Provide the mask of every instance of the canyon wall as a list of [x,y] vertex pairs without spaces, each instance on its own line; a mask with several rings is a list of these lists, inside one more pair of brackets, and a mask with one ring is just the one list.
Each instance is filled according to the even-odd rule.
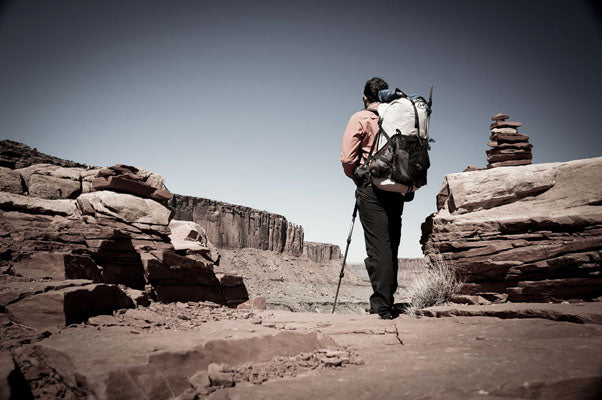
[[303,248],[303,254],[313,261],[320,263],[341,258],[341,250],[339,246],[328,243],[321,243],[311,242],[305,241]]
[[301,255],[303,251],[303,230],[302,226],[291,223],[283,216],[242,206],[208,199],[175,194],[169,204],[175,211],[175,219],[194,221],[205,229],[209,241],[215,246],[225,248],[240,248],[249,247],[280,252],[285,252],[295,255]]

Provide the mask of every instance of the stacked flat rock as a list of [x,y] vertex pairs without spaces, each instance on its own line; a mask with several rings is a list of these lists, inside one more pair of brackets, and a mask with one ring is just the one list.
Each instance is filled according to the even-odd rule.
[[98,191],[105,190],[132,194],[139,197],[152,199],[164,205],[172,198],[172,194],[166,188],[161,177],[155,174],[132,166],[119,164],[106,168],[100,169],[92,182],[93,189]]
[[529,136],[517,132],[522,123],[520,122],[507,121],[510,117],[506,114],[499,113],[491,118],[493,122],[490,126],[491,132],[489,146],[493,148],[486,151],[488,163],[487,168],[506,166],[530,165],[532,158],[532,144],[529,143]]

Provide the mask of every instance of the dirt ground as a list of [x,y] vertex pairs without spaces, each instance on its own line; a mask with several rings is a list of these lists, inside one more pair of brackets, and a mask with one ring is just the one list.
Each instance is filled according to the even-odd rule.
[[[243,277],[250,297],[262,296],[266,298],[268,308],[295,311],[330,312],[335,295],[342,263],[342,259],[331,261],[327,263],[316,263],[303,256],[297,257],[291,255],[247,248],[245,249],[220,249],[221,259],[219,268]],[[363,313],[369,305],[368,300],[372,290],[363,264],[351,263],[346,266],[337,305],[337,313]],[[399,289],[395,297],[398,302],[407,301],[404,291],[404,287],[420,264],[416,259],[400,260]]]
[[[336,291],[342,260],[334,260],[328,263],[316,263],[303,256],[298,257],[281,253],[247,248],[245,249],[220,249],[221,259],[219,269],[242,276],[250,297],[262,296],[266,298],[268,308],[295,311],[330,312]],[[351,268],[346,268],[340,291],[337,311],[361,313],[367,307],[371,289],[369,282],[363,279]]]

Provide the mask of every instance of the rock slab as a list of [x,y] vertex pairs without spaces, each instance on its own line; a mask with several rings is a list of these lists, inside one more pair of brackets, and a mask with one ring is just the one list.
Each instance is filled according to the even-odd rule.
[[602,173],[602,157],[561,163],[539,164],[518,167],[498,168],[447,175],[437,199],[438,210],[423,223],[421,241],[425,254],[433,259],[443,259],[465,277],[464,293],[486,296],[493,293],[507,294],[510,301],[536,302],[569,299],[594,299],[602,294],[601,262],[602,258],[602,182],[599,178]]

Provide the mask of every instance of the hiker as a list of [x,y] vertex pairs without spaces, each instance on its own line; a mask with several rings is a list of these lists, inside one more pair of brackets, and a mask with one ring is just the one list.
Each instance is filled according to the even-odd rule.
[[378,129],[379,117],[378,113],[379,99],[379,91],[388,89],[388,85],[383,79],[375,77],[367,81],[364,88],[363,97],[364,110],[358,111],[351,116],[342,139],[342,150],[340,158],[345,174],[356,183],[356,201],[364,233],[367,257],[364,261],[374,292],[370,297],[370,313],[378,313],[382,319],[393,319],[399,315],[394,308],[394,294],[397,288],[398,255],[401,233],[401,220],[404,204],[404,197],[401,193],[381,190],[373,184],[369,174],[356,175],[356,168],[364,163],[369,154]]

